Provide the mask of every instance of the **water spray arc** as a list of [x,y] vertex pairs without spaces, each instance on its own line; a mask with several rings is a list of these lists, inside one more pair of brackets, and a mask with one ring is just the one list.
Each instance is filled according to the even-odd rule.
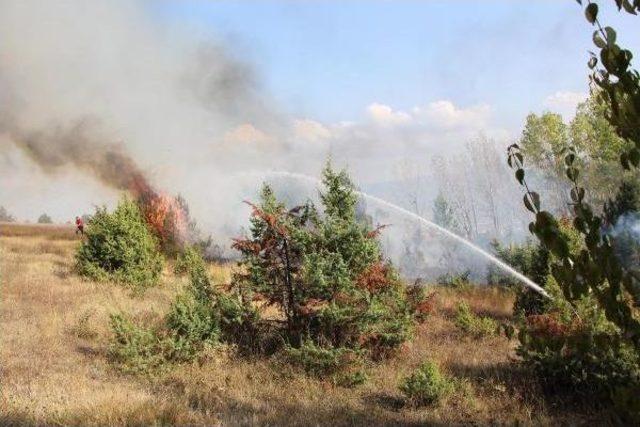
[[[395,211],[448,238],[456,241],[462,244],[474,252],[488,260],[528,287],[546,297],[550,297],[542,287],[507,264],[474,244],[466,239],[414,213],[390,202],[354,189],[355,194],[367,200],[387,209]],[[285,177],[304,181],[322,186],[322,182],[314,177],[298,173],[283,171],[269,171],[261,174],[263,175]]]

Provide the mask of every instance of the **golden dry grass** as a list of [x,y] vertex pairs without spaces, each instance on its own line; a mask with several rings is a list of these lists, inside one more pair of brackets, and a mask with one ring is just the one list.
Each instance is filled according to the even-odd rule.
[[[590,417],[567,413],[540,399],[540,391],[531,377],[512,363],[514,343],[497,336],[476,340],[466,337],[457,331],[451,319],[452,309],[460,298],[466,299],[475,311],[501,319],[509,319],[513,298],[506,292],[479,289],[465,292],[439,291],[435,312],[417,331],[417,336],[397,357],[370,368],[370,380],[363,386],[353,389],[336,387],[329,382],[308,378],[269,360],[239,358],[231,349],[217,349],[196,363],[176,366],[152,379],[120,375],[109,363],[106,356],[110,335],[108,317],[111,312],[123,311],[151,319],[160,318],[184,281],[165,272],[161,285],[140,296],[113,284],[85,281],[72,272],[73,254],[78,241],[73,234],[55,227],[3,226],[0,238],[0,268],[2,287],[0,360],[1,364],[0,425],[353,425],[530,424],[587,423]],[[420,409],[405,407],[397,388],[399,379],[421,363],[426,357],[437,361],[447,373],[457,378],[458,391],[437,406]],[[230,267],[211,266],[212,274],[220,281],[229,280]]]

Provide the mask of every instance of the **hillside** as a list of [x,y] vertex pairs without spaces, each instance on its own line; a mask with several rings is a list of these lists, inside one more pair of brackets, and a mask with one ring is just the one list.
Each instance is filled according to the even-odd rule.
[[[453,319],[456,303],[461,300],[467,301],[474,311],[504,322],[510,322],[513,297],[509,292],[496,289],[453,290],[438,288],[433,312],[417,332],[417,337],[394,358],[368,368],[369,379],[364,385],[354,388],[337,387],[328,381],[313,379],[278,364],[276,359],[248,359],[236,355],[231,347],[209,352],[196,363],[176,366],[150,377],[127,376],[120,373],[108,362],[107,351],[111,334],[108,319],[110,313],[124,311],[151,321],[160,318],[185,280],[165,271],[160,285],[138,296],[119,286],[89,282],[78,277],[73,270],[73,253],[79,241],[70,227],[0,224],[2,299],[0,315],[2,381],[0,407],[0,424],[5,425],[315,425],[332,425],[547,424],[587,424],[592,421],[606,422],[602,414],[592,413],[561,400],[545,400],[535,380],[513,362],[515,343],[502,335],[477,339],[467,336],[456,327]],[[427,358],[436,361],[456,383],[456,391],[436,406],[417,409],[407,406],[397,388],[399,380]],[[216,282],[221,283],[229,278],[231,267],[211,265],[210,270]]]

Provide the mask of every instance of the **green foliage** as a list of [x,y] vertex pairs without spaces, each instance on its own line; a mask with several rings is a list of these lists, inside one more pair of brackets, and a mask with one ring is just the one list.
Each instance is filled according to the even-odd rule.
[[[640,303],[640,286],[629,270],[621,265],[615,250],[615,237],[603,231],[615,218],[619,209],[632,201],[629,189],[622,189],[619,198],[604,207],[605,216],[598,215],[588,200],[585,185],[593,184],[583,178],[588,164],[584,165],[580,145],[575,141],[557,153],[563,155],[562,168],[570,184],[572,220],[559,221],[548,211],[542,210],[540,196],[528,187],[523,167],[525,151],[515,144],[508,148],[508,163],[515,171],[516,180],[525,188],[524,205],[536,216],[529,229],[552,255],[551,275],[547,287],[553,298],[545,313],[526,317],[519,334],[520,346],[518,350],[524,361],[536,369],[544,383],[555,388],[571,388],[572,392],[604,398],[637,420],[640,416],[637,405],[633,408],[633,396],[639,393],[640,325],[636,308]],[[584,12],[587,20],[597,27],[592,39],[600,52],[599,58],[593,54],[588,66],[595,71],[590,78],[595,88],[592,94],[596,101],[590,109],[600,114],[584,117],[586,123],[577,123],[574,132],[581,139],[591,139],[603,159],[614,159],[618,153],[621,166],[627,170],[640,165],[640,75],[629,67],[632,54],[616,45],[616,33],[611,27],[601,27],[598,17],[598,4],[589,1]],[[617,7],[635,15],[640,8],[640,3],[623,0],[616,0]],[[602,125],[601,116],[606,119],[611,128]],[[599,61],[604,68],[597,70]]]
[[96,280],[112,280],[130,285],[138,289],[142,289],[156,283],[162,270],[163,260],[157,248],[157,242],[145,225],[137,205],[128,199],[123,199],[113,213],[108,213],[106,208],[98,208],[93,216],[85,233],[85,238],[76,253],[76,266],[80,274]]
[[234,247],[242,253],[241,270],[233,279],[233,284],[245,305],[258,300],[261,307],[274,307],[284,321],[277,323],[259,317],[258,325],[271,324],[271,328],[257,327],[259,336],[263,330],[277,333],[293,354],[308,358],[317,357],[320,365],[324,365],[329,354],[355,351],[376,359],[388,356],[412,335],[414,320],[424,316],[424,307],[418,299],[426,296],[414,292],[410,297],[391,265],[383,259],[376,237],[380,231],[358,220],[356,207],[357,199],[353,185],[345,171],[336,172],[328,165],[323,174],[324,192],[320,194],[324,209],[321,215],[310,202],[289,210],[277,200],[270,187],[263,186],[260,206],[253,206],[249,238],[235,240]]
[[[549,271],[549,252],[542,246],[529,240],[524,243],[519,245],[502,246],[498,241],[493,241],[491,244],[497,256],[498,257],[539,285],[544,287]],[[539,314],[543,312],[546,299],[538,293],[528,288],[523,287],[518,284],[515,288],[516,295],[516,299],[514,303],[514,313],[523,313],[526,315],[535,314]],[[505,286],[510,286],[514,283],[512,277],[505,274],[493,266],[490,265],[487,280],[489,284]]]
[[467,334],[471,335],[475,338],[479,338],[492,335],[495,335],[498,330],[498,325],[496,321],[486,316],[480,316],[473,313],[468,304],[463,301],[458,304],[457,306],[454,320],[457,327]]
[[123,371],[131,373],[151,373],[170,363],[188,362],[193,360],[206,348],[214,347],[221,342],[236,344],[242,347],[256,346],[255,310],[248,305],[243,305],[236,296],[220,292],[213,287],[208,274],[206,264],[198,251],[194,250],[189,256],[188,261],[185,265],[189,276],[189,284],[185,290],[176,297],[162,323],[154,328],[147,328],[136,325],[123,315],[112,315],[112,326],[114,337],[110,352],[112,359]]
[[[585,11],[586,18],[595,28],[593,35],[594,46],[599,50],[599,55],[592,53],[587,65],[593,72],[590,77],[592,83],[597,89],[597,101],[606,107],[606,118],[621,139],[628,144],[620,155],[619,159],[624,169],[638,168],[640,164],[640,74],[630,67],[633,56],[630,51],[621,47],[617,43],[617,34],[613,28],[602,26],[598,17],[598,5],[594,2],[589,1]],[[634,15],[640,10],[640,3],[635,0],[615,0],[618,9]]]
[[471,273],[470,269],[458,274],[452,274],[448,273],[440,276],[437,279],[437,283],[442,286],[448,287],[453,289],[461,291],[465,291],[473,289],[473,287],[468,279]]
[[575,165],[580,167],[582,181],[591,189],[589,197],[596,205],[601,205],[615,190],[625,173],[619,166],[619,155],[629,144],[617,135],[615,128],[606,119],[608,113],[607,106],[598,102],[596,93],[579,105],[575,116],[569,124],[564,124],[560,115],[548,112],[541,115],[530,114],[527,118],[522,135],[518,143],[522,153],[532,165],[536,166],[536,177],[541,173],[550,192],[547,202],[555,210],[568,215],[567,205],[570,201],[567,197],[568,188],[564,181],[565,175],[564,151],[567,146],[573,146],[576,155]]
[[48,216],[45,212],[38,217],[37,222],[39,224],[49,224],[53,223],[53,222],[50,216]]
[[433,221],[437,224],[446,229],[452,231],[457,232],[460,227],[456,218],[456,214],[454,209],[447,201],[442,192],[439,192],[433,203]]
[[361,363],[361,355],[351,349],[343,348],[321,347],[309,341],[305,341],[298,348],[286,346],[283,351],[287,362],[295,366],[301,367],[309,374],[319,377],[324,377],[336,374],[343,373],[349,369],[356,363]]
[[402,380],[399,386],[400,391],[403,393],[410,403],[416,406],[422,406],[434,404],[449,394],[454,390],[454,382],[441,373],[437,365],[429,361],[425,361],[422,365],[409,375]]
[[193,269],[196,265],[202,261],[202,255],[199,247],[193,246],[187,246],[179,253],[176,259],[174,266],[174,274],[186,274]]
[[508,163],[516,170],[516,179],[527,189],[524,199],[526,208],[535,214],[535,221],[528,226],[530,230],[554,257],[551,270],[553,276],[559,284],[566,298],[570,301],[578,300],[583,296],[591,293],[598,299],[600,306],[604,309],[608,319],[620,327],[636,347],[640,349],[640,322],[635,318],[625,296],[625,291],[631,295],[636,302],[640,302],[640,290],[633,282],[628,272],[621,268],[613,250],[610,237],[602,234],[603,219],[597,215],[585,200],[586,190],[578,184],[579,170],[574,163],[576,158],[575,151],[569,148],[565,157],[566,173],[573,186],[571,193],[574,217],[572,226],[579,235],[580,248],[573,247],[571,235],[561,229],[561,224],[551,213],[541,210],[540,196],[529,189],[524,176],[523,164],[524,158],[518,146],[514,144],[509,149]]
[[166,327],[169,331],[174,345],[170,347],[170,353],[165,355],[168,360],[181,361],[187,361],[192,359],[205,347],[214,345],[218,342],[220,334],[220,322],[216,312],[210,305],[203,301],[197,299],[193,293],[188,292],[178,296],[172,305],[166,317]]
[[609,401],[614,393],[625,393],[621,387],[637,391],[638,353],[640,346],[640,324],[634,314],[631,301],[638,301],[638,294],[628,271],[622,268],[615,254],[610,237],[602,233],[604,222],[585,201],[586,190],[578,185],[579,170],[575,165],[575,151],[569,148],[565,157],[566,174],[573,186],[571,193],[574,218],[557,220],[553,215],[541,209],[540,197],[528,188],[522,167],[524,158],[516,145],[509,148],[509,164],[516,169],[516,178],[526,190],[525,206],[536,215],[529,228],[549,252],[551,261],[551,274],[546,287],[554,300],[546,302],[545,313],[524,317],[519,335],[520,345],[518,351],[524,362],[533,367],[547,386],[552,389],[570,390],[575,393],[589,394]]
[[534,164],[544,171],[554,173],[561,173],[562,167],[561,158],[559,158],[559,153],[569,142],[569,132],[560,115],[555,113],[548,112],[539,116],[532,114],[528,115],[520,142],[523,153]]
[[623,389],[632,388],[640,392],[640,358],[637,352],[623,337],[619,328],[609,321],[594,296],[586,295],[575,301],[571,302],[566,299],[554,279],[550,278],[547,288],[553,298],[549,303],[548,310],[543,314],[529,316],[525,319],[519,332],[520,345],[517,350],[523,361],[537,371],[544,385],[552,391],[568,391],[582,395],[607,397],[614,393],[620,393]]
[[337,375],[333,378],[336,385],[347,388],[354,388],[359,386],[365,383],[369,380],[369,376],[367,374],[364,370],[356,370]]
[[15,217],[10,214],[6,209],[4,206],[0,206],[0,222],[15,222]]
[[164,361],[164,355],[161,350],[162,348],[161,343],[155,331],[137,325],[128,318],[121,314],[113,314],[110,319],[112,330],[114,334],[114,338],[109,348],[109,355],[112,362],[124,372],[134,374],[146,374],[160,367]]

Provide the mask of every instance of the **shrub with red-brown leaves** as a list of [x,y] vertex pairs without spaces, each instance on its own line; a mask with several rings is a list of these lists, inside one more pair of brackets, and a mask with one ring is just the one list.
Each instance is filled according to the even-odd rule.
[[568,326],[561,323],[556,315],[552,313],[546,313],[548,314],[531,315],[526,318],[526,325],[529,332],[536,338],[561,338],[566,336],[570,330]]
[[356,283],[359,288],[364,289],[372,293],[376,293],[383,289],[388,287],[392,283],[389,279],[389,265],[381,261],[371,265],[358,276],[356,280]]

